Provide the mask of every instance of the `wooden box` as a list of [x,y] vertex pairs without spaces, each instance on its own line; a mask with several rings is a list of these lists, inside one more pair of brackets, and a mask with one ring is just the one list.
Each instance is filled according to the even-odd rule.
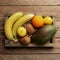
[[[15,42],[8,40],[5,36],[5,41],[4,39],[5,43],[5,47],[7,48],[11,47],[10,48],[14,47],[18,47],[21,48],[19,47],[29,48],[27,47],[31,48],[35,47],[34,48],[40,47],[38,48],[43,48],[41,47],[46,48],[44,47],[50,48],[54,46],[54,41],[55,35],[49,42],[43,45],[37,45],[30,43],[32,44],[26,45],[22,45],[19,43],[13,43]],[[4,19],[5,21],[4,20],[4,24],[5,22],[11,14],[7,14],[3,17],[5,17]],[[53,16],[50,16],[50,17],[54,19]],[[43,17],[45,17],[44,15]],[[53,24],[54,26],[54,23]]]

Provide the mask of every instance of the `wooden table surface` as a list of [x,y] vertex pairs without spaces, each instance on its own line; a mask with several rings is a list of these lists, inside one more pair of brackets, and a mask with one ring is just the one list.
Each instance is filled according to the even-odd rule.
[[[49,60],[47,59],[52,60],[60,60],[60,0],[0,0],[0,60],[9,60],[7,59],[11,60],[15,59],[13,60],[35,60],[39,59],[44,60]],[[48,16],[46,15],[51,16],[55,17],[54,18],[54,22],[57,29],[57,31],[55,39],[54,48],[53,49],[43,48],[44,49],[36,48],[30,48],[32,49],[28,48],[24,48],[22,49],[20,48],[16,49],[18,48],[12,49],[8,49],[4,48],[4,40],[3,36],[4,38],[3,30],[3,26],[4,22],[3,24],[4,19],[3,19],[5,14],[8,13],[12,13],[16,12],[20,11],[21,11],[25,13],[35,13],[39,14],[43,16]]]

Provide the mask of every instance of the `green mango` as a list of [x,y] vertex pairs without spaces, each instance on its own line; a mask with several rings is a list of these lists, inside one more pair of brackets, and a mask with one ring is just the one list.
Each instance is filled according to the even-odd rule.
[[44,44],[51,40],[55,34],[56,32],[57,31],[55,26],[51,25],[46,25],[42,27],[38,30],[38,31],[31,36],[31,39],[33,43],[40,44]]

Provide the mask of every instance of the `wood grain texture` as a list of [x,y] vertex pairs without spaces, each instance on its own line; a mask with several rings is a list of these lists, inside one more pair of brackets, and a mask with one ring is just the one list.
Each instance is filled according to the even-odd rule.
[[[0,0],[0,60],[39,60],[37,59],[42,60],[60,60],[60,0]],[[38,49],[33,48],[29,49],[25,48],[21,49],[15,48],[17,49],[8,49],[4,48],[4,40],[3,36],[4,38],[3,27],[3,23],[4,19],[3,19],[5,14],[8,13],[13,13],[18,11],[21,11],[25,13],[25,12],[30,13],[28,12],[33,13],[37,13],[42,15],[43,17],[44,15],[47,16],[45,15],[54,16],[55,24],[55,25],[57,29],[57,31],[55,41],[54,48],[52,49],[46,49],[44,48],[45,49],[36,48]],[[2,55],[3,54],[5,55]]]
[[[8,54],[8,55],[4,55],[0,55],[0,60],[9,60],[7,59],[12,60],[39,60],[37,59],[44,60],[60,60],[60,0],[49,0],[51,1],[47,0],[0,0],[0,54]],[[48,16],[53,16],[54,17],[55,25],[57,29],[57,31],[55,41],[54,48],[50,49],[46,48],[40,49],[42,48],[20,48],[22,49],[18,48],[13,49],[15,48],[8,49],[4,48],[4,40],[3,36],[4,38],[3,26],[4,22],[3,24],[4,19],[4,15],[7,13],[12,13],[16,12],[20,11],[21,11],[25,13],[35,13],[39,14],[43,16],[50,15]],[[19,54],[20,55],[15,55],[15,54]],[[12,54],[14,55],[9,55],[10,54]],[[48,54],[49,53],[51,54]]]
[[[37,59],[42,60],[60,60],[60,54],[23,54],[19,55],[0,55],[0,60],[39,60]],[[43,59],[43,57],[44,57],[44,58]]]
[[[37,59],[42,60],[60,60],[60,54],[23,54],[19,55],[0,55],[0,60],[39,60]],[[43,57],[44,57],[44,58],[43,59]]]
[[55,18],[55,20],[59,20],[59,17],[56,16],[58,16],[60,16],[60,11],[59,13],[60,9],[60,6],[0,6],[0,21],[4,21],[5,20],[1,18],[4,18],[4,15],[8,13],[12,13],[16,12],[21,11],[25,13],[35,13],[36,15],[36,13],[41,15],[43,16],[50,15],[48,16],[53,16],[54,17],[55,16],[58,18]]
[[60,7],[58,6],[50,6],[52,7],[48,6],[6,6],[8,7],[4,6],[0,6],[0,11],[1,9],[0,14],[3,15],[6,13],[13,13],[19,11],[21,11],[25,13],[35,13],[43,15],[51,15],[49,16],[54,15],[52,16],[60,15],[59,13],[58,15],[60,8],[59,10]]
[[[8,53],[13,54],[25,54],[23,53],[28,54],[32,54],[35,53],[33,54],[46,53],[60,53],[60,48],[59,44],[60,38],[60,22],[59,24],[60,20],[60,6],[0,6],[0,54],[10,54]],[[55,17],[54,18],[55,26],[57,27],[57,31],[55,41],[56,41],[54,47],[55,48],[48,50],[50,49],[47,49],[43,48],[45,49],[37,48],[30,48],[32,49],[28,48],[26,48],[18,49],[20,48],[12,49],[13,48],[9,49],[4,48],[4,43],[1,42],[4,42],[4,38],[2,37],[4,37],[3,26],[4,22],[3,24],[4,19],[3,19],[5,14],[10,13],[19,12],[17,11],[21,11],[25,13],[33,13],[37,14],[35,13],[42,15],[43,16],[47,16],[47,15]]]
[[[36,15],[36,13],[44,16],[48,15],[53,16],[60,16],[60,6],[0,6],[0,12],[1,16],[2,16],[7,13],[12,13],[16,12],[21,11],[25,13],[35,13]],[[56,18],[56,20],[57,20],[57,19]]]
[[49,0],[51,1],[47,0],[0,0],[0,5],[60,5],[60,1],[58,0]]

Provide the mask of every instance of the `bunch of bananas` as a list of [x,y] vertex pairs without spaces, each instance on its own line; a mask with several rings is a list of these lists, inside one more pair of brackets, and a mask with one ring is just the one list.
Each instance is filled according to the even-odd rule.
[[16,32],[18,27],[21,26],[30,20],[31,20],[34,15],[35,14],[28,14],[24,15],[22,12],[19,12],[15,13],[8,18],[5,23],[4,27],[4,31],[6,36],[8,40],[13,40],[11,41],[17,42],[18,41]]

